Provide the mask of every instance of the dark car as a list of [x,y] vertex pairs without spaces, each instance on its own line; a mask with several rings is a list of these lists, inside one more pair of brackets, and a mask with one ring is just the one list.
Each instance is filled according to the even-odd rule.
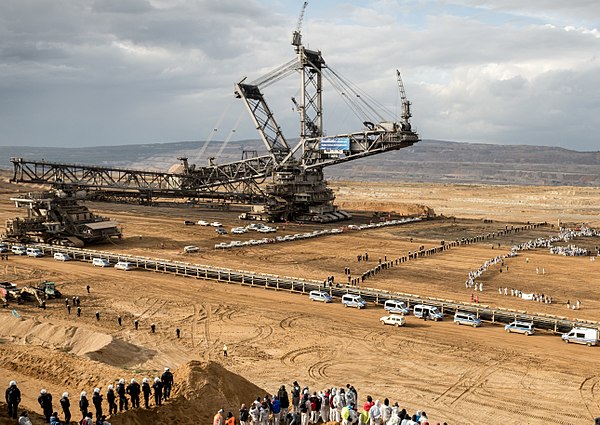
[[217,234],[222,235],[228,234],[227,233],[227,231],[225,229],[221,228],[216,228],[215,230]]
[[195,222],[194,221],[186,220],[184,221],[184,225],[195,225]]

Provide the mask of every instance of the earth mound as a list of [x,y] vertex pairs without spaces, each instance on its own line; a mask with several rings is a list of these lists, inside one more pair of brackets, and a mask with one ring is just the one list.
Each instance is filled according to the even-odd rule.
[[241,403],[247,403],[258,396],[263,397],[267,392],[255,385],[241,376],[227,370],[221,364],[214,362],[202,363],[198,361],[192,361],[174,370],[174,385],[171,400],[161,407],[148,410],[140,409],[133,411],[129,411],[114,417],[110,420],[113,425],[143,425],[152,423],[157,424],[188,424],[211,423],[214,415],[219,409],[223,408],[226,415],[230,410],[237,419]]
[[142,363],[156,355],[153,350],[146,349],[106,334],[75,326],[66,326],[43,322],[33,319],[26,319],[8,316],[4,318],[4,326],[0,327],[0,337],[18,344],[37,345],[70,353],[80,356],[85,356],[93,360],[115,366],[124,367]]

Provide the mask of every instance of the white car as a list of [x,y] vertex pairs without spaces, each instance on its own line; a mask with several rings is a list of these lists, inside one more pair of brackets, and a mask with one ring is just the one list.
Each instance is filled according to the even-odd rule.
[[107,259],[101,258],[93,258],[92,263],[93,266],[98,267],[110,267],[110,263]]
[[384,316],[380,318],[380,322],[385,325],[392,325],[398,327],[405,325],[406,321],[405,317],[401,315],[397,315],[393,314],[392,315]]
[[222,225],[223,224],[217,221],[213,221],[215,222],[211,222],[210,225],[214,227],[221,227]]
[[18,245],[13,245],[11,249],[11,252],[16,255],[25,255],[26,253],[26,249],[24,246]]
[[184,252],[187,253],[194,253],[199,251],[199,248],[196,246],[185,246],[183,249]]
[[205,226],[209,226],[210,223],[207,221],[203,220],[199,220],[197,223],[198,225]]
[[68,254],[60,252],[56,252],[53,256],[54,260],[63,261],[67,261],[71,260],[70,256]]
[[276,232],[276,229],[268,226],[264,226],[264,227],[258,229],[258,232],[263,233],[267,233]]
[[26,250],[26,255],[28,256],[37,258],[38,257],[43,257],[44,255],[42,251],[38,248],[32,247],[28,247]]
[[118,270],[122,270],[127,271],[132,270],[136,268],[134,264],[129,262],[124,261],[120,261],[115,264],[114,268]]
[[247,232],[247,229],[244,227],[236,227],[231,229],[231,233],[236,234],[243,234]]

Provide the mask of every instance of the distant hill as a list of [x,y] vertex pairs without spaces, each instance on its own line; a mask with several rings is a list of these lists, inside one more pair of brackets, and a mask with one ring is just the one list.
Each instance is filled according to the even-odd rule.
[[[477,144],[429,140],[424,140],[412,147],[326,168],[327,179],[333,180],[443,182],[481,184],[552,185],[600,186],[600,152],[581,152],[555,147],[512,145]],[[198,141],[81,148],[13,147],[0,147],[0,168],[10,169],[10,157],[69,163],[89,164],[166,171],[182,156],[187,156],[192,164],[207,165],[209,157],[217,155],[221,150],[217,163],[236,161],[242,157],[242,152],[256,150],[259,154],[266,152],[260,140],[230,141],[224,148],[222,142],[212,141],[200,158],[204,143]]]

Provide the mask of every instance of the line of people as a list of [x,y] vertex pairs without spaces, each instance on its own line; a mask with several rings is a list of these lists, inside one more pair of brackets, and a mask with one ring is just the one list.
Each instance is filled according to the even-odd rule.
[[[145,409],[150,409],[150,396],[154,395],[154,406],[162,406],[162,401],[170,398],[174,380],[172,372],[167,366],[161,377],[155,377],[152,382],[147,378],[143,378],[141,386],[134,377],[128,385],[123,377],[115,384],[108,385],[106,393],[106,402],[108,406],[108,415],[113,415],[128,410],[130,400],[132,409],[140,408],[140,396],[143,397]],[[68,425],[72,423],[71,400],[68,392],[64,392],[59,402],[64,416],[64,422],[60,422],[58,414],[54,409],[52,396],[46,389],[42,389],[38,397],[38,401],[47,423],[58,425],[62,423]],[[16,419],[19,405],[21,401],[21,393],[15,380],[9,382],[9,386],[5,393],[9,417]],[[110,425],[106,419],[104,412],[104,397],[101,393],[100,388],[95,388],[91,398],[96,420],[96,425]],[[85,425],[93,425],[93,414],[90,409],[90,402],[86,391],[82,391],[79,397],[78,406],[82,419],[74,422],[81,423]]]

